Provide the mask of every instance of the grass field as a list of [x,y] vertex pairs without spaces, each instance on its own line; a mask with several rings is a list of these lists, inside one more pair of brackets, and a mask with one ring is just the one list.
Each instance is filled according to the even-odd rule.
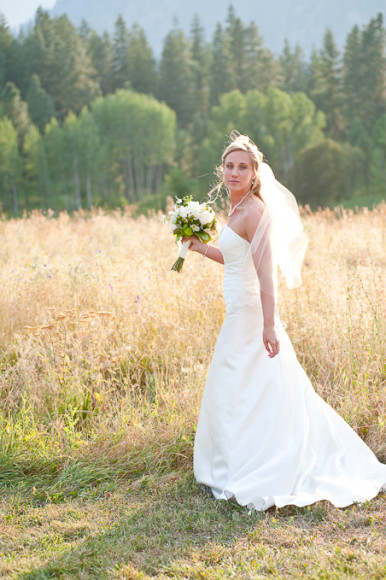
[[[134,219],[119,212],[108,216],[97,210],[90,215],[52,217],[38,213],[22,220],[0,221],[1,300],[0,305],[0,441],[0,578],[259,578],[267,576],[317,578],[383,578],[386,572],[385,545],[382,530],[386,513],[384,495],[364,505],[338,510],[324,501],[305,509],[291,508],[251,514],[231,504],[215,501],[197,488],[191,473],[194,432],[207,370],[224,314],[221,266],[190,254],[180,275],[169,270],[177,251],[168,228],[159,217]],[[317,392],[337,410],[382,460],[386,461],[385,428],[384,338],[382,322],[385,205],[371,210],[305,212],[303,217],[310,244],[304,267],[303,286],[295,291],[281,290],[279,309],[294,347]]]

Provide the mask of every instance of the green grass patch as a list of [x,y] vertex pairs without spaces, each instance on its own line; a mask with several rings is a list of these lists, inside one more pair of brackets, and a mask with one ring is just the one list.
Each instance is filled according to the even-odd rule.
[[84,579],[133,578],[261,578],[266,576],[308,578],[383,578],[385,572],[384,539],[382,535],[382,519],[385,513],[381,496],[372,502],[342,510],[334,508],[325,501],[303,509],[291,507],[248,515],[247,510],[230,503],[215,500],[196,486],[190,471],[181,470],[162,476],[146,475],[134,482],[119,485],[114,488],[101,485],[87,488],[76,497],[59,502],[43,489],[39,490],[40,500],[36,501],[36,488],[27,492],[24,486],[2,491],[2,499],[0,576],[9,579],[80,578]]

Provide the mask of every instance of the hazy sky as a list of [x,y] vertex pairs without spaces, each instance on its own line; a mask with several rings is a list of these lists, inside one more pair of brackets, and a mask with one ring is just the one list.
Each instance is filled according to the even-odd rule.
[[0,0],[0,11],[5,17],[7,22],[12,29],[15,28],[31,19],[34,15],[38,7],[41,6],[44,8],[50,8],[55,4],[55,0]]

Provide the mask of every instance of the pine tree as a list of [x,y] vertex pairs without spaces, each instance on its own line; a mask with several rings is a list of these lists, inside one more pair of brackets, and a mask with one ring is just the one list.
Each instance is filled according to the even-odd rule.
[[362,100],[361,96],[365,72],[364,61],[362,51],[362,45],[361,32],[358,26],[355,26],[347,36],[344,55],[343,72],[343,89],[344,97],[343,110],[347,125],[350,126],[353,120],[356,118],[360,119],[362,112]]
[[191,49],[192,71],[194,89],[194,101],[196,104],[196,110],[201,113],[205,113],[209,107],[209,88],[208,84],[209,68],[208,51],[204,41],[204,29],[197,14],[195,14],[191,24]]
[[133,90],[143,93],[154,93],[157,83],[156,65],[152,50],[148,43],[144,31],[136,23],[130,31],[129,36],[127,55],[128,79]]
[[38,75],[32,74],[30,84],[26,95],[29,115],[32,121],[39,129],[42,134],[45,126],[55,114],[53,98],[42,88]]
[[355,118],[359,118],[368,132],[372,131],[373,126],[386,110],[386,69],[385,46],[385,32],[382,15],[380,14],[361,30],[355,26],[348,36],[345,49],[343,74],[344,98],[344,114],[349,127]]
[[6,21],[4,16],[0,12],[0,91],[2,90],[5,84],[9,79],[10,56],[13,40],[13,38]]
[[[266,92],[270,87],[274,87],[279,84],[280,74],[280,66],[273,53],[267,48],[261,45],[258,49],[260,41],[262,44],[262,39],[258,33],[257,28],[252,24],[246,31],[248,40],[248,33],[253,40],[251,46],[255,45],[254,50],[247,61],[246,72],[248,76],[248,80],[244,84],[245,86],[256,87],[261,91]],[[251,77],[250,73],[253,73],[253,80]],[[247,52],[248,50],[248,42],[247,44]]]
[[260,59],[262,55],[263,45],[263,40],[256,25],[252,22],[245,30],[244,34],[245,38],[245,71],[241,86],[237,88],[243,91],[255,89],[259,89],[261,85],[261,64]]
[[119,15],[116,21],[113,37],[113,47],[114,85],[115,89],[126,87],[128,86],[129,76],[129,72],[128,51],[130,39],[130,35],[123,17]]
[[79,35],[83,42],[86,48],[87,48],[88,43],[90,36],[93,32],[91,28],[85,19],[82,19],[81,23],[78,29],[78,31]]
[[51,19],[48,14],[41,9],[38,9],[33,30],[26,42],[26,48],[30,55],[30,73],[39,75],[42,86],[53,99],[59,115],[63,118],[71,111],[78,112],[99,94],[100,90],[95,78],[96,73],[92,66],[84,44],[76,29],[65,15]]
[[331,30],[327,29],[324,37],[323,46],[317,57],[313,59],[312,65],[313,87],[311,91],[311,96],[317,107],[325,113],[326,117],[327,125],[326,129],[328,134],[336,139],[342,137],[343,131],[343,121],[341,113],[342,102],[342,91],[341,70],[340,55],[334,40]]
[[304,54],[299,44],[296,45],[292,52],[289,41],[285,39],[283,51],[279,57],[279,61],[281,68],[281,74],[280,87],[287,92],[307,92],[308,86],[308,81],[307,66],[304,60]]
[[383,25],[383,17],[380,12],[376,18],[372,19],[364,29],[362,35],[362,51],[364,62],[368,64],[365,69],[364,82],[362,88],[362,119],[366,128],[371,131],[375,123],[386,111],[386,65],[385,46],[386,32]]
[[256,88],[264,92],[271,86],[275,86],[278,82],[279,66],[273,54],[270,50],[263,46],[263,40],[255,24],[251,23],[248,27],[245,27],[241,19],[236,17],[233,6],[230,6],[227,19],[226,40],[226,53],[229,64],[230,74],[230,89],[235,88],[243,92]]
[[88,37],[87,46],[87,52],[90,58],[92,65],[96,72],[96,77],[103,94],[104,95],[111,94],[114,90],[114,55],[112,42],[109,33],[105,32],[101,37],[93,30]]
[[248,76],[249,72],[247,68],[246,51],[246,38],[244,25],[240,18],[236,17],[232,4],[229,8],[227,22],[226,34],[228,42],[227,49],[227,58],[229,59],[229,63],[231,83],[230,89],[237,88],[244,93],[248,85]]
[[187,127],[191,121],[195,111],[192,63],[189,44],[182,30],[174,28],[166,37],[162,54],[160,65],[160,80],[157,95],[159,99],[164,101],[176,112],[179,123],[182,127]]
[[226,36],[222,28],[221,24],[217,24],[212,44],[212,55],[209,76],[210,106],[217,105],[222,94],[231,91],[231,75],[228,58],[227,59]]

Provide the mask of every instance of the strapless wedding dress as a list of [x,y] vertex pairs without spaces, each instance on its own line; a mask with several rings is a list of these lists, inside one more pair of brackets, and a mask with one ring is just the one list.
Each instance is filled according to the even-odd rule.
[[277,314],[275,324],[280,344],[280,353],[272,359],[268,358],[262,340],[263,320],[258,281],[252,257],[247,259],[249,243],[226,225],[220,234],[219,245],[225,261],[224,288],[226,316],[220,332],[208,375],[198,422],[194,450],[194,474],[199,483],[209,487],[216,499],[234,499],[241,505],[263,511],[274,505],[281,507],[287,505],[305,506],[320,500],[328,500],[338,508],[375,497],[386,484],[386,465],[381,464],[362,440],[334,410],[317,395],[296,357],[294,350]]

